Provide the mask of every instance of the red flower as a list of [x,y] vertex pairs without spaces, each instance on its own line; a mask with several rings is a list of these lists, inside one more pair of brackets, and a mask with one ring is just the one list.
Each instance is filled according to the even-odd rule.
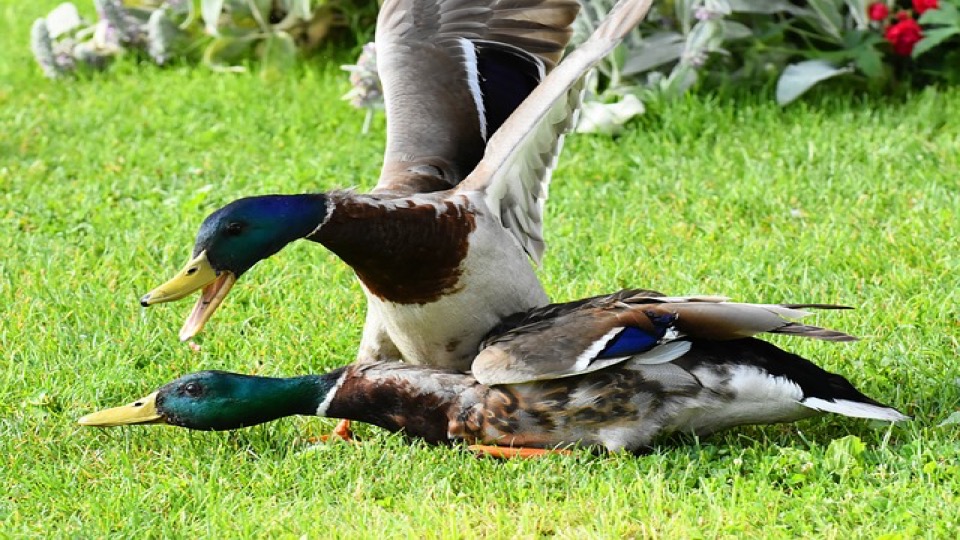
[[912,4],[915,11],[918,15],[922,14],[926,11],[932,9],[938,9],[938,0],[912,0]]
[[875,21],[881,21],[887,18],[889,14],[889,10],[887,6],[884,2],[878,1],[871,4],[867,7],[867,13],[870,20]]
[[892,44],[894,52],[899,55],[906,56],[910,55],[915,44],[922,39],[922,30],[918,23],[912,18],[905,18],[887,28],[885,32],[885,39]]

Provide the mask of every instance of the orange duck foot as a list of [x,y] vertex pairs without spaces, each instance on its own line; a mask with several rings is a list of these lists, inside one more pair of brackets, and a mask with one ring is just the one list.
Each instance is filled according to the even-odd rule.
[[356,444],[359,442],[354,437],[351,429],[350,428],[351,422],[348,420],[341,420],[330,434],[319,437],[319,441],[326,443],[337,441],[351,442]]
[[564,449],[548,449],[500,446],[492,445],[470,445],[467,449],[477,454],[479,458],[484,456],[501,459],[524,458],[524,459],[545,457],[551,455],[571,455],[572,451]]

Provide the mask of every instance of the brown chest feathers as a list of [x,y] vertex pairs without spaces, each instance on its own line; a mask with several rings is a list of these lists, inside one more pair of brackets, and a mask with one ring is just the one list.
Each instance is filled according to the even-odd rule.
[[418,202],[411,200],[385,200],[355,196],[338,200],[331,216],[312,239],[321,243],[350,265],[370,292],[383,300],[403,304],[423,304],[435,301],[443,295],[457,290],[469,244],[468,237],[476,226],[475,217],[469,210],[451,201],[441,200]]
[[451,443],[449,430],[451,414],[455,416],[460,408],[464,393],[470,393],[478,384],[468,375],[441,370],[420,370],[415,366],[397,363],[349,365],[345,378],[326,412],[326,416],[356,420],[379,426],[392,432],[402,432],[411,437],[420,438],[431,444]]

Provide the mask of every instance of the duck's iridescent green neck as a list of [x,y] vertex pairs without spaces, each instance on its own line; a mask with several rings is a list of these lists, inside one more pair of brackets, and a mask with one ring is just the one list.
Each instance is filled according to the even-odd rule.
[[285,378],[258,377],[217,371],[208,371],[191,374],[172,382],[161,389],[157,395],[156,408],[169,424],[200,430],[227,430],[250,426],[292,415],[316,415],[320,405],[334,389],[341,370],[324,375],[313,375]]

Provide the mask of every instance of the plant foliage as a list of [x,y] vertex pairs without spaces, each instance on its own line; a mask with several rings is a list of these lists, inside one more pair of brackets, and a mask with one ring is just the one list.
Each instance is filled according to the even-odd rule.
[[248,60],[257,60],[264,75],[271,76],[280,73],[295,62],[298,54],[312,51],[327,38],[333,27],[347,27],[359,37],[372,29],[376,14],[376,3],[359,0],[94,0],[98,19],[91,23],[82,19],[75,5],[65,2],[34,23],[31,43],[35,57],[46,75],[55,78],[73,74],[79,68],[103,69],[117,56],[131,51],[161,66],[177,59],[199,59],[210,68],[222,71],[243,71]]

